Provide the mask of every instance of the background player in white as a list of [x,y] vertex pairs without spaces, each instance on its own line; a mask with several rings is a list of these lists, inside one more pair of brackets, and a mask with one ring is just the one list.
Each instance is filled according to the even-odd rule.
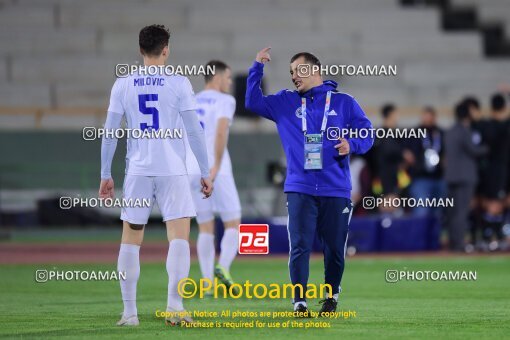
[[[189,234],[190,218],[195,215],[185,164],[185,145],[183,139],[127,138],[126,174],[123,189],[123,196],[128,199],[149,199],[157,202],[166,224],[169,243],[169,249],[166,265],[169,278],[168,291],[167,311],[183,311],[182,297],[177,293],[177,285],[180,280],[188,276],[190,264]],[[195,113],[194,93],[188,78],[176,75],[164,75],[146,76],[139,72],[124,78],[118,78],[113,87],[105,125],[105,129],[116,129],[120,127],[122,118],[125,117],[128,128],[154,131],[160,129],[173,129],[184,126],[186,130],[190,146],[199,163],[200,173],[197,183],[204,198],[212,194],[212,182],[209,178],[209,169],[203,132]],[[119,325],[139,325],[136,303],[136,289],[140,272],[139,251],[143,239],[144,227],[148,220],[152,207],[122,208],[123,231],[118,261],[118,270],[126,272],[127,279],[120,282],[124,309]],[[141,29],[139,36],[139,44],[145,65],[164,65],[169,55],[169,31],[160,25],[152,25]],[[101,150],[101,180],[99,194],[101,198],[114,197],[114,183],[111,177],[111,165],[116,146],[117,140],[108,136],[103,138]],[[172,325],[182,322],[193,322],[189,317],[173,317],[168,320]]]
[[[237,253],[238,245],[238,228],[241,216],[241,207],[232,172],[232,166],[227,147],[229,128],[232,122],[235,111],[236,103],[234,97],[229,94],[232,82],[230,68],[222,61],[214,60],[206,64],[215,67],[214,75],[205,75],[205,89],[196,95],[198,117],[204,130],[209,162],[212,166],[211,171],[211,178],[214,182],[215,192],[210,200],[201,200],[200,189],[197,183],[200,176],[199,168],[194,157],[187,157],[187,164],[193,198],[197,212],[197,221],[199,225],[199,234],[197,242],[197,251],[203,278],[213,279],[213,272],[229,288],[233,283],[230,273],[230,267]],[[225,227],[224,233],[221,243],[221,251],[216,269],[214,266],[215,257],[214,236],[214,212],[219,213]]]

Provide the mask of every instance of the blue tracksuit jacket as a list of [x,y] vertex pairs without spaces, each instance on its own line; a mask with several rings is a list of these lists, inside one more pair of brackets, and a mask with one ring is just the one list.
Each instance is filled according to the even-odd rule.
[[[301,110],[301,96],[306,97],[307,122],[307,134],[319,133],[324,113],[326,95],[328,91],[332,91],[331,105],[328,117],[327,127],[358,129],[363,128],[372,128],[371,123],[368,119],[359,105],[352,96],[336,91],[337,83],[329,80],[320,85],[302,94],[297,91],[283,90],[273,95],[264,96],[260,87],[264,64],[255,61],[249,72],[246,95],[246,108],[276,123],[277,128],[287,160],[287,174],[284,188],[284,192],[295,192],[318,196],[350,198],[351,184],[348,156],[339,156],[337,150],[333,147],[339,142],[334,140],[328,140],[326,131],[323,137],[323,170],[304,170],[304,136],[302,131]],[[368,151],[373,143],[373,138],[362,139],[358,138],[347,139],[350,145],[350,152],[354,154],[362,154]]]

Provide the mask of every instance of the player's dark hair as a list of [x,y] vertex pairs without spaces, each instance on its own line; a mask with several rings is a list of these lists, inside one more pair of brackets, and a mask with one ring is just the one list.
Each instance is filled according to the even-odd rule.
[[462,101],[455,106],[455,116],[457,120],[458,121],[462,121],[466,119],[466,118],[470,118],[470,113],[468,104],[464,101]]
[[474,107],[479,110],[481,106],[480,107],[480,103],[478,99],[472,96],[469,96],[463,99],[464,103],[466,103],[468,107]]
[[423,108],[423,110],[424,112],[432,114],[434,116],[436,116],[436,109],[432,106],[428,105]]
[[498,93],[496,94],[494,94],[491,98],[491,109],[494,111],[500,111],[506,108],[506,101],[504,96],[502,94]]
[[316,56],[311,53],[307,52],[300,52],[296,54],[291,58],[290,63],[292,63],[296,60],[301,57],[303,57],[306,63],[313,65],[321,66],[321,64],[319,60]]
[[385,119],[389,117],[396,109],[396,106],[393,104],[390,103],[383,105],[381,109],[381,113],[383,118]]
[[206,65],[206,69],[207,71],[210,67],[214,67],[214,73],[212,73],[206,72],[204,78],[205,78],[205,82],[208,83],[213,79],[214,75],[221,73],[230,68],[229,67],[228,65],[222,61],[218,60],[210,60]]
[[162,52],[164,47],[168,46],[170,37],[170,33],[168,29],[163,25],[150,25],[142,28],[139,34],[139,46],[141,50],[144,55],[155,56],[159,56]]

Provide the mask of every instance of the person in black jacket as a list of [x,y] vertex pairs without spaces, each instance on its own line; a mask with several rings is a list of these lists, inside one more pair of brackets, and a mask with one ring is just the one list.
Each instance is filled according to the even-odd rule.
[[[410,189],[410,195],[415,198],[440,198],[445,196],[445,186],[443,178],[444,135],[443,131],[437,125],[435,108],[430,107],[425,107],[422,112],[421,123],[417,129],[425,129],[426,133],[425,138],[418,138],[410,139],[407,146],[413,155],[413,162],[409,169],[412,179],[412,183]],[[414,207],[413,214],[417,216],[426,216],[434,214],[438,209],[427,207]]]
[[506,197],[508,166],[508,160],[510,145],[510,130],[505,97],[501,94],[495,94],[491,99],[491,114],[490,118],[484,121],[481,127],[482,140],[490,148],[488,153],[484,159],[484,167],[481,173],[481,191],[483,199],[484,214],[483,215],[483,229],[484,249],[495,250],[499,248],[499,242],[503,241],[502,227],[504,216],[504,200]]
[[[381,182],[382,188],[382,194],[386,197],[397,197],[399,193],[397,173],[398,174],[399,168],[403,161],[403,146],[397,138],[385,138],[383,139],[377,139],[374,143],[374,149],[373,153],[375,169],[375,173]],[[398,115],[397,108],[392,104],[383,105],[381,112],[383,117],[383,127],[385,130],[390,129],[394,129],[397,127]]]
[[447,226],[449,234],[450,249],[454,251],[464,251],[464,240],[465,234],[468,224],[468,217],[470,204],[478,178],[477,173],[477,157],[484,155],[487,151],[487,147],[483,145],[478,146],[474,144],[472,139],[471,122],[470,114],[468,106],[464,101],[456,106],[455,111],[456,123],[445,133],[445,178],[448,188],[448,197],[453,199],[453,207],[447,208]]
[[[483,229],[483,206],[481,181],[479,180],[475,189],[475,193],[472,200],[470,214],[470,222],[471,244],[467,249],[472,251],[479,243],[479,235]],[[472,139],[474,144],[478,145],[482,144],[482,129],[485,121],[482,117],[482,112],[479,100],[473,96],[468,96],[463,99],[463,101],[469,108],[471,119]],[[478,163],[478,178],[481,179],[484,167],[484,160],[482,156],[477,159]]]

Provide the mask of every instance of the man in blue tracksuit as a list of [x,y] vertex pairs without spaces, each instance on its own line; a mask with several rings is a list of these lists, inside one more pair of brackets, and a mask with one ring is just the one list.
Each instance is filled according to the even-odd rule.
[[373,143],[373,138],[357,138],[356,134],[352,133],[353,138],[339,138],[338,129],[349,129],[353,131],[372,128],[371,124],[358,104],[352,96],[336,91],[337,84],[333,81],[323,81],[319,71],[320,62],[313,54],[306,52],[298,53],[291,59],[290,70],[292,80],[298,91],[283,90],[273,95],[264,96],[260,88],[264,65],[271,60],[268,47],[258,53],[255,61],[249,71],[246,96],[246,108],[276,123],[287,161],[287,175],[284,188],[288,201],[288,229],[290,241],[290,252],[289,267],[291,282],[305,288],[303,294],[299,289],[295,289],[294,308],[302,316],[310,316],[306,303],[305,295],[309,274],[309,259],[316,232],[323,243],[325,274],[325,283],[330,284],[334,295],[324,300],[319,314],[336,310],[344,266],[345,249],[347,240],[348,228],[353,207],[350,199],[351,185],[349,166],[349,154],[362,154],[368,151]]

